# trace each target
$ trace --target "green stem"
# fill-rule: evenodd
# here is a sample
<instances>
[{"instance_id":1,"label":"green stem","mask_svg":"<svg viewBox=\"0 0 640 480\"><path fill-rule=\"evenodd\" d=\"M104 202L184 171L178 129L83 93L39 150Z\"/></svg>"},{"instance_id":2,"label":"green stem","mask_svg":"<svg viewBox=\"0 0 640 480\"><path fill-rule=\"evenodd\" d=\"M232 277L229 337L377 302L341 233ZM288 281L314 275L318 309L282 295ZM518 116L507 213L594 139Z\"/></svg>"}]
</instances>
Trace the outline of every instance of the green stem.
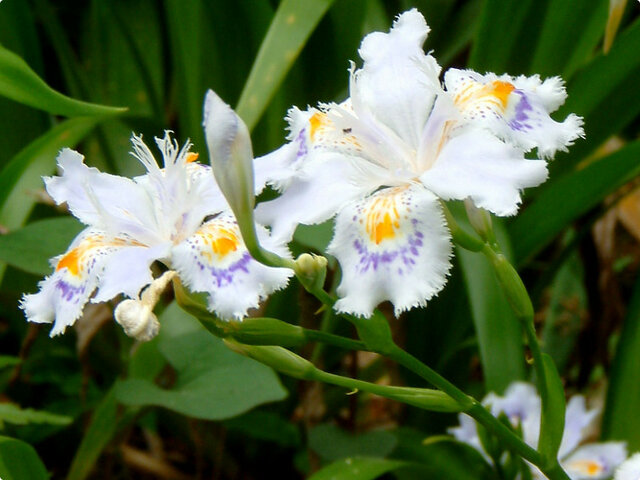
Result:
<instances>
[{"instance_id":1,"label":"green stem","mask_svg":"<svg viewBox=\"0 0 640 480\"><path fill-rule=\"evenodd\" d=\"M352 339L320 330L303 329L305 338L310 341L315 341L345 349L363 351L369 351L364 342Z\"/></svg>"}]
</instances>

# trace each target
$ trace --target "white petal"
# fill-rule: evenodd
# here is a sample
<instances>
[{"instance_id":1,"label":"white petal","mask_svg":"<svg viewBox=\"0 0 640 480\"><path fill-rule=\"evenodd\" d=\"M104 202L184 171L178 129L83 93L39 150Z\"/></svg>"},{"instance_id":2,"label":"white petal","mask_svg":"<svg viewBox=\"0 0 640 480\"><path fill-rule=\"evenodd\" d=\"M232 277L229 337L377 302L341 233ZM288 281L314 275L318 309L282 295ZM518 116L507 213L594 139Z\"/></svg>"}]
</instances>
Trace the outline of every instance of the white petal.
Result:
<instances>
[{"instance_id":1,"label":"white petal","mask_svg":"<svg viewBox=\"0 0 640 480\"><path fill-rule=\"evenodd\" d=\"M453 95L455 103L461 111L466 122L477 124L487 128L503 139L527 150L537 147L540 155L544 157L552 157L557 150L565 150L579 137L583 136L582 120L574 115L570 115L562 122L555 122L549 114L565 101L566 94L562 81L556 76L542 82L538 76L513 78L506 75L499 77L493 74L481 75L470 70L450 69L445 75L445 84L448 92Z\"/></svg>"},{"instance_id":2,"label":"white petal","mask_svg":"<svg viewBox=\"0 0 640 480\"><path fill-rule=\"evenodd\" d=\"M520 151L502 142L486 132L478 129L470 129L453 138L447 142L438 156L436 163L419 178L426 187L445 200L471 198L475 205L502 216L515 214L521 201L520 191L527 187L537 186L547 178L546 161L525 159Z\"/></svg>"},{"instance_id":3,"label":"white petal","mask_svg":"<svg viewBox=\"0 0 640 480\"><path fill-rule=\"evenodd\" d=\"M562 460L561 464L572 480L602 479L609 478L617 467L627 458L627 451L624 442L608 442L606 443L597 443L585 445L579 448L567 458Z\"/></svg>"},{"instance_id":4,"label":"white petal","mask_svg":"<svg viewBox=\"0 0 640 480\"><path fill-rule=\"evenodd\" d=\"M51 337L63 332L66 328L74 323L81 314L84 307L93 292L100 284L102 273L114 254L124 249L132 247L132 243L126 238L115 238L110 236L105 232L89 228L80 233L72 243L66 253L57 259L55 272L40 282L40 291L35 294L25 295L22 300L21 307L25 312L27 320L39 323L49 323L56 321L50 333ZM108 300L107 296L103 294L103 300ZM138 290L145 285L140 284Z\"/></svg>"},{"instance_id":5,"label":"white petal","mask_svg":"<svg viewBox=\"0 0 640 480\"><path fill-rule=\"evenodd\" d=\"M460 442L465 443L473 447L482 455L485 460L491 464L493 464L493 462L483 448L477 431L477 424L473 418L465 414L460 413L458 417L460 425L456 427L451 427L447 429L448 433L452 435Z\"/></svg>"},{"instance_id":6,"label":"white petal","mask_svg":"<svg viewBox=\"0 0 640 480\"><path fill-rule=\"evenodd\" d=\"M313 224L320 223L334 216L343 205L372 191L380 185L370 181L350 158L338 154L325 152L321 158L315 161L308 161L281 196L274 200L260 204L256 209L256 219L260 224L272 226L272 237L285 242L290 240L298 224Z\"/></svg>"},{"instance_id":7,"label":"white petal","mask_svg":"<svg viewBox=\"0 0 640 480\"><path fill-rule=\"evenodd\" d=\"M381 302L389 299L394 305L396 315L405 310L423 305L443 288L450 265L449 259L451 252L450 236L445 224L439 204L435 196L420 186L383 189L363 200L350 203L339 212L336 222L335 235L327 250L339 260L342 271L342 280L338 288L338 294L342 297L336 304L336 310L363 316L370 316L374 308Z\"/></svg>"},{"instance_id":8,"label":"white petal","mask_svg":"<svg viewBox=\"0 0 640 480\"><path fill-rule=\"evenodd\" d=\"M558 456L562 458L572 451L591 433L589 429L600 412L599 409L595 409L587 410L584 396L576 395L569 400L566 410L565 419L565 427L561 444Z\"/></svg>"},{"instance_id":9,"label":"white petal","mask_svg":"<svg viewBox=\"0 0 640 480\"><path fill-rule=\"evenodd\" d=\"M170 251L170 243L150 247L142 246L131 246L120 249L112 253L101 274L98 291L91 301L95 303L109 300L121 293L131 298L138 298L141 289L151 283L153 279L150 268L153 262L167 257Z\"/></svg>"},{"instance_id":10,"label":"white petal","mask_svg":"<svg viewBox=\"0 0 640 480\"><path fill-rule=\"evenodd\" d=\"M58 204L66 202L72 214L85 224L114 233L125 233L141 241L150 242L157 238L153 222L156 217L156 211L151 199L145 190L130 179L100 172L97 168L87 167L83 161L84 157L71 149L63 149L57 159L59 167L62 171L62 176L44 178L47 191Z\"/></svg>"},{"instance_id":11,"label":"white petal","mask_svg":"<svg viewBox=\"0 0 640 480\"><path fill-rule=\"evenodd\" d=\"M438 78L440 68L434 58L424 53L422 46L427 36L429 29L423 17L415 8L398 16L389 33L375 32L365 36L359 51L364 61L363 68L355 73L350 92L354 108L359 117L363 108L369 109L378 120L386 124L410 146L417 150L421 133L436 95L441 90Z\"/></svg>"},{"instance_id":12,"label":"white petal","mask_svg":"<svg viewBox=\"0 0 640 480\"><path fill-rule=\"evenodd\" d=\"M636 480L640 479L640 453L635 453L618 468L615 473L614 480Z\"/></svg>"},{"instance_id":13,"label":"white petal","mask_svg":"<svg viewBox=\"0 0 640 480\"><path fill-rule=\"evenodd\" d=\"M235 318L240 319L246 316L247 310L258 306L260 301L273 292L284 287L292 273L290 269L271 268L256 262L245 248L236 222L231 215L222 215L207 222L193 235L172 249L172 265L189 289L196 292L206 292L209 296L209 308L222 318L227 319ZM267 249L286 257L290 256L286 248L270 241L264 229L259 229L258 235L261 242Z\"/></svg>"}]
</instances>

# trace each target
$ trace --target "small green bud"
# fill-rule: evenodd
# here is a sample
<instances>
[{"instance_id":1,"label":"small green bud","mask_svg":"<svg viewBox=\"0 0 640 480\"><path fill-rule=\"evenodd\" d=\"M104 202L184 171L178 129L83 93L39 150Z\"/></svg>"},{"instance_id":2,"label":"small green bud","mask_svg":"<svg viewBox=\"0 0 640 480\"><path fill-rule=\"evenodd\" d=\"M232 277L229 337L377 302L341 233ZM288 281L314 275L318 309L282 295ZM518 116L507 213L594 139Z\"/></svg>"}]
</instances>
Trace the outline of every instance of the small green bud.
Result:
<instances>
[{"instance_id":1,"label":"small green bud","mask_svg":"<svg viewBox=\"0 0 640 480\"><path fill-rule=\"evenodd\" d=\"M518 273L503 254L494 252L488 248L487 251L490 259L493 265L498 279L517 317L523 319L532 319L534 314L533 306L527 291Z\"/></svg>"},{"instance_id":2,"label":"small green bud","mask_svg":"<svg viewBox=\"0 0 640 480\"><path fill-rule=\"evenodd\" d=\"M442 391L433 389L406 387L389 387L389 393L387 397L404 403L431 411L444 412L460 412L464 410L461 405Z\"/></svg>"},{"instance_id":3,"label":"small green bud","mask_svg":"<svg viewBox=\"0 0 640 480\"><path fill-rule=\"evenodd\" d=\"M303 328L274 318L247 318L241 321L234 321L228 322L228 327L227 331L233 339L244 344L255 345L301 346L307 342Z\"/></svg>"},{"instance_id":4,"label":"small green bud","mask_svg":"<svg viewBox=\"0 0 640 480\"><path fill-rule=\"evenodd\" d=\"M492 224L491 214L485 210L476 206L470 199L466 199L464 203L468 218L471 225L474 229L481 237L483 239L491 243L495 243L495 236Z\"/></svg>"},{"instance_id":5,"label":"small green bud","mask_svg":"<svg viewBox=\"0 0 640 480\"><path fill-rule=\"evenodd\" d=\"M323 289L326 276L327 260L324 256L321 256L304 253L297 258L294 265L294 271L297 277L305 288L307 290L311 292Z\"/></svg>"},{"instance_id":6,"label":"small green bud","mask_svg":"<svg viewBox=\"0 0 640 480\"><path fill-rule=\"evenodd\" d=\"M482 250L485 244L484 241L466 232L458 223L453 215L444 202L441 202L441 204L450 233L455 244L467 250L476 252Z\"/></svg>"},{"instance_id":7,"label":"small green bud","mask_svg":"<svg viewBox=\"0 0 640 480\"><path fill-rule=\"evenodd\" d=\"M314 379L314 373L317 369L312 363L284 348L277 346L258 346L241 344L229 339L224 339L225 344L235 352L254 359L280 372L298 379L310 380Z\"/></svg>"}]
</instances>

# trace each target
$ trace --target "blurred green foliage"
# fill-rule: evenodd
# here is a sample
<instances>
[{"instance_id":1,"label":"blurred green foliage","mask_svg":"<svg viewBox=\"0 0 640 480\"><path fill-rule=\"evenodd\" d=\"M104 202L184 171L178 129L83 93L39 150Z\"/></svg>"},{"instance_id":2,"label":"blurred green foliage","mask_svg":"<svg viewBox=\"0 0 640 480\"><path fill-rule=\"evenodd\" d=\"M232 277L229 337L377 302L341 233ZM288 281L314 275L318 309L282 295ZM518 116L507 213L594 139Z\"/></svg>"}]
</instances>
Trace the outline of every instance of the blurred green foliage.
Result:
<instances>
[{"instance_id":1,"label":"blurred green foliage","mask_svg":"<svg viewBox=\"0 0 640 480\"><path fill-rule=\"evenodd\" d=\"M513 258L533 293L544 351L555 360L568 390L587 390L601 397L608 378L604 435L640 449L640 394L637 375L640 353L638 286L633 287L640 260L635 220L640 226L640 200L631 196L638 176L640 117L640 5L629 1L610 52L601 52L608 13L608 0L282 0L190 1L162 0L5 0L0 3L0 311L0 388L3 408L0 444L0 476L5 479L52 478L305 478L369 479L384 474L402 479L491 478L474 450L449 442L420 443L426 437L442 434L456 419L451 415L434 414L362 394L348 395L342 389L277 378L270 369L228 351L171 304L163 313L161 335L147 345L134 345L112 321L109 307L92 308L85 326L52 341L39 325L27 325L18 307L21 293L34 291L52 256L60 252L79 227L44 198L40 177L55 172L55 156L63 146L77 147L94 167L127 176L140 173L140 165L128 154L131 131L153 137L170 128L182 142L190 136L197 150L205 151L201 122L203 93L210 87L238 110L252 128L255 154L264 154L284 143L286 110L292 105L305 106L346 97L348 60L358 61L357 49L364 33L388 29L396 14L417 6L432 29L425 46L443 65L514 74L562 75L570 97L558 116L573 112L585 117L586 138L552 162L549 182L528 194L519 216L504 223L502 244L512 246ZM508 328L511 313L491 272L468 254L461 254L445 291L425 309L415 310L390 323L397 339L413 354L474 396L504 389L511 381L528 377L519 329ZM421 386L419 379L377 357L317 348L302 352L326 369L372 381ZM267 303L265 314L314 329L322 324L338 333L352 335L351 327L328 312L316 314L319 305L294 283ZM319 249L330 240L331 224L301 229L292 248L296 252ZM12 415L30 411L25 422L10 421ZM625 258L622 270L613 267Z\"/></svg>"}]
</instances>

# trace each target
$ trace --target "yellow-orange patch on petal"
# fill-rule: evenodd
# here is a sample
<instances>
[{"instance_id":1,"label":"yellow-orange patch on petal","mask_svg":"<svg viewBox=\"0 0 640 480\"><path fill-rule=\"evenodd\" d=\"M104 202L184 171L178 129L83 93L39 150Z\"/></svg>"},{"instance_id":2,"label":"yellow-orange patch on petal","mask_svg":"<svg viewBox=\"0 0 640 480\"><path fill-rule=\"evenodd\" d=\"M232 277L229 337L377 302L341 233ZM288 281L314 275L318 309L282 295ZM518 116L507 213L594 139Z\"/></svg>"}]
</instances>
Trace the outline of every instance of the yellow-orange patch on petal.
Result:
<instances>
[{"instance_id":1,"label":"yellow-orange patch on petal","mask_svg":"<svg viewBox=\"0 0 640 480\"><path fill-rule=\"evenodd\" d=\"M328 126L330 122L325 113L320 112L316 112L309 118L310 129L309 133L311 141L313 142L319 133L323 130Z\"/></svg>"},{"instance_id":2,"label":"yellow-orange patch on petal","mask_svg":"<svg viewBox=\"0 0 640 480\"><path fill-rule=\"evenodd\" d=\"M603 467L598 462L591 460L575 460L568 465L569 469L591 476L599 475L603 471Z\"/></svg>"},{"instance_id":3,"label":"yellow-orange patch on petal","mask_svg":"<svg viewBox=\"0 0 640 480\"><path fill-rule=\"evenodd\" d=\"M497 108L503 111L507 108L509 96L515 90L515 86L511 83L500 80L495 80L485 85L475 81L470 80L468 84L463 87L455 96L454 101L459 107L463 109L472 107L484 103L493 104Z\"/></svg>"},{"instance_id":4,"label":"yellow-orange patch on petal","mask_svg":"<svg viewBox=\"0 0 640 480\"><path fill-rule=\"evenodd\" d=\"M375 197L365 212L366 223L365 227L371 241L378 245L386 240L395 238L400 227L400 215L396 205L395 192L391 192L390 195Z\"/></svg>"},{"instance_id":5,"label":"yellow-orange patch on petal","mask_svg":"<svg viewBox=\"0 0 640 480\"><path fill-rule=\"evenodd\" d=\"M144 246L141 243L118 238L107 240L101 235L90 235L84 239L74 248L65 253L60 259L57 264L55 270L58 271L64 268L72 275L77 277L81 275L88 264L89 257L93 254L95 249L103 247L138 246Z\"/></svg>"},{"instance_id":6,"label":"yellow-orange patch on petal","mask_svg":"<svg viewBox=\"0 0 640 480\"><path fill-rule=\"evenodd\" d=\"M497 80L486 86L492 90L491 94L501 102L503 109L507 107L508 98L511 93L515 89L514 85L508 82Z\"/></svg>"},{"instance_id":7,"label":"yellow-orange patch on petal","mask_svg":"<svg viewBox=\"0 0 640 480\"><path fill-rule=\"evenodd\" d=\"M211 225L208 229L207 233L202 234L206 244L210 247L212 253L216 255L219 260L231 253L237 251L240 245L240 239L236 232L224 226L215 225ZM207 256L210 261L212 256L207 252L203 252L203 255Z\"/></svg>"},{"instance_id":8,"label":"yellow-orange patch on petal","mask_svg":"<svg viewBox=\"0 0 640 480\"><path fill-rule=\"evenodd\" d=\"M187 163L192 163L197 161L199 157L199 154L195 152L190 152L186 154L186 158L185 159Z\"/></svg>"}]
</instances>

